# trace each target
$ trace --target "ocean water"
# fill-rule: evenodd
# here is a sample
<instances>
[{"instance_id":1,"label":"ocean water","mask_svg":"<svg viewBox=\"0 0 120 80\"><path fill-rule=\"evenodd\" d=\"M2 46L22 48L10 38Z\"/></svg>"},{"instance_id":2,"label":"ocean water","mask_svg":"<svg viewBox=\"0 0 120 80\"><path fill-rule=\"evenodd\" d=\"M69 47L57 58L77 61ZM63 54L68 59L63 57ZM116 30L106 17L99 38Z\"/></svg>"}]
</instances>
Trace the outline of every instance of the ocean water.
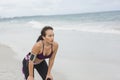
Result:
<instances>
[{"instance_id":1,"label":"ocean water","mask_svg":"<svg viewBox=\"0 0 120 80\"><path fill-rule=\"evenodd\" d=\"M99 32L105 32L114 33L118 33L120 24L119 22L120 20L120 11L110 11L108 12L102 12L92 13L76 14L60 15L44 16L27 16L21 17L5 18L0 18L0 22L4 24L4 22L12 24L16 23L17 24L27 24L30 26L28 27L38 28L38 29L44 26L45 25L51 25L55 27L57 31L58 30L71 30L82 31Z\"/></svg>"},{"instance_id":2,"label":"ocean water","mask_svg":"<svg viewBox=\"0 0 120 80\"><path fill-rule=\"evenodd\" d=\"M58 72L62 73L66 76L66 80L80 79L85 80L119 80L120 68L119 70L120 64L120 58L119 60L120 54L119 56L120 50L120 21L120 11L110 11L108 12L104 12L75 14L61 15L41 16L24 16L20 17L4 18L0 17L0 43L6 45L10 47L17 53L15 57L19 60L22 60L27 53L29 52L36 41L40 33L41 28L47 25L51 25L54 29L55 35L55 39L59 44L59 49L57 55L56 62L54 67Z\"/></svg>"},{"instance_id":3,"label":"ocean water","mask_svg":"<svg viewBox=\"0 0 120 80\"><path fill-rule=\"evenodd\" d=\"M52 26L55 30L56 34L63 31L73 31L73 33L76 32L85 32L98 33L113 34L120 35L120 11L108 11L110 12L106 12L88 13L76 14L60 15L42 16L24 16L20 17L2 18L1 16L0 21L0 37L1 35L0 42L2 43L11 46L14 50L15 51L23 57L27 51L28 52L31 48L32 46L35 42L37 38L40 34L40 31L42 27L48 25ZM57 38L55 39L59 39L59 35L55 37Z\"/></svg>"}]
</instances>

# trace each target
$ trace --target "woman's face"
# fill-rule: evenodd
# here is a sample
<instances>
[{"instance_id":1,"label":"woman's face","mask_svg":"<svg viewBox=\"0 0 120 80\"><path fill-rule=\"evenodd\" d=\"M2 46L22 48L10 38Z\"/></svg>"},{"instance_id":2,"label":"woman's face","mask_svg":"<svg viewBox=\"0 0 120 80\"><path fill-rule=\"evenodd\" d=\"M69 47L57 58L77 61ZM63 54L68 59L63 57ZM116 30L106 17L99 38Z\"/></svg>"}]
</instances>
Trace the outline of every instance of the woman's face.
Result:
<instances>
[{"instance_id":1,"label":"woman's face","mask_svg":"<svg viewBox=\"0 0 120 80\"><path fill-rule=\"evenodd\" d=\"M54 34L53 30L47 30L46 33L46 37L45 35L44 40L46 40L46 42L51 43L49 44L53 43L54 39Z\"/></svg>"}]
</instances>

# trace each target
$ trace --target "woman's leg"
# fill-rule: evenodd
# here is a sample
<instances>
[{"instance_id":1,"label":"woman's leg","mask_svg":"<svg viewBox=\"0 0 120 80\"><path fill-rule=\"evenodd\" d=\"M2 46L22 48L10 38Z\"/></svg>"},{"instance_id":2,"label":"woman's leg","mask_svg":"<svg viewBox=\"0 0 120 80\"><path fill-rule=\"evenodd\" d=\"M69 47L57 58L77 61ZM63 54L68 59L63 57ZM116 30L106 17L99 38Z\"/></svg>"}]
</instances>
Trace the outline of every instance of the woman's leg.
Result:
<instances>
[{"instance_id":1,"label":"woman's leg","mask_svg":"<svg viewBox=\"0 0 120 80\"><path fill-rule=\"evenodd\" d=\"M41 63L34 66L36 70L37 70L39 74L42 78L44 80L45 80L47 74L48 68L46 61L45 60L41 62Z\"/></svg>"},{"instance_id":2,"label":"woman's leg","mask_svg":"<svg viewBox=\"0 0 120 80\"><path fill-rule=\"evenodd\" d=\"M28 62L29 64L28 60L24 59L23 58L23 62L21 63L23 63L23 67L22 70L26 80L27 80L27 79L29 75L29 73ZM33 68L33 72L34 74L34 70Z\"/></svg>"}]
</instances>

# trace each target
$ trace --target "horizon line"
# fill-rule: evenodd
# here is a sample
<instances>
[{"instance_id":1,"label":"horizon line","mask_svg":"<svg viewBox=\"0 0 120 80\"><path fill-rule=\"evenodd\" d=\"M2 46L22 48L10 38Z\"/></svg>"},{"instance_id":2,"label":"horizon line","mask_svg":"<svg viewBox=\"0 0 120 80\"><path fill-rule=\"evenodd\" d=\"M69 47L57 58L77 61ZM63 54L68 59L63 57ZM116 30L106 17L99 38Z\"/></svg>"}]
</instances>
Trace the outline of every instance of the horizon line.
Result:
<instances>
[{"instance_id":1,"label":"horizon line","mask_svg":"<svg viewBox=\"0 0 120 80\"><path fill-rule=\"evenodd\" d=\"M79 13L81 12L75 13L70 13L58 14L45 15L33 15L25 16L27 15L23 16L25 15L21 16L17 16L9 17L4 17L0 16L0 19L7 19L20 18L27 17L25 18L30 17L35 17L39 16L44 17L56 16L60 16L71 15L84 14L88 14L101 13L114 12L119 12L120 10L110 10L106 11L100 11L88 12L83 12Z\"/></svg>"}]
</instances>

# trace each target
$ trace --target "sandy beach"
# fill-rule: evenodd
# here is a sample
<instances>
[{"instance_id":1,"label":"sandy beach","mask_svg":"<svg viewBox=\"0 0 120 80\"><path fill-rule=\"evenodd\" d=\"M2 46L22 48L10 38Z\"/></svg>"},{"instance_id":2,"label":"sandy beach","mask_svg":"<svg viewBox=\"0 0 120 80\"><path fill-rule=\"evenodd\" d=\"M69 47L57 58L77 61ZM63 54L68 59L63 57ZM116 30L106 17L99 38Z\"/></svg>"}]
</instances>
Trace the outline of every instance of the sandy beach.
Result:
<instances>
[{"instance_id":1,"label":"sandy beach","mask_svg":"<svg viewBox=\"0 0 120 80\"><path fill-rule=\"evenodd\" d=\"M55 39L60 43L59 48L53 68L52 73L54 77L54 80L78 80L76 79L83 80L119 80L120 78L120 56L119 51L120 53L119 47L120 41L119 35L115 34L94 33L79 32L69 31L62 31L62 34L61 33L61 31L57 31L56 35L60 35L60 36ZM1 50L0 59L0 64L1 62L0 69L0 79L5 80L24 80L23 75L21 71L22 64L22 60L16 58L19 58L18 53L14 52L10 47L3 45L0 44L0 52ZM42 80L40 76L38 75L36 71L35 72L35 80ZM26 42L22 42L23 45ZM25 46L21 46L21 48L23 47ZM67 41L68 38L69 40L69 43L68 40ZM20 44L19 41L18 44ZM65 35L65 36L61 36L64 35ZM69 36L68 36L67 35L71 35Z\"/></svg>"},{"instance_id":2,"label":"sandy beach","mask_svg":"<svg viewBox=\"0 0 120 80\"><path fill-rule=\"evenodd\" d=\"M61 36L57 37L57 39L59 42L59 49L56 58L53 68L52 73L54 77L54 80L78 80L76 79L83 80L119 80L120 78L120 61L119 56L120 58L119 49L120 39L118 36L120 35L99 33L93 34L95 33L76 32L72 31L64 32L63 30L62 34L59 31L55 34L57 35L64 35L65 33L65 36ZM19 58L18 54L11 49L10 47L3 45L0 44L0 52L1 50L0 59L0 64L1 62L0 69L0 79L3 80L24 80L24 77L21 71L22 64L22 60L16 58ZM42 80L40 76L38 75L36 71L35 72L35 80ZM78 36L80 36L80 38L74 36L74 35ZM76 42L72 42L75 40L76 40ZM66 35L70 35L71 36L68 36ZM65 39L66 36L68 37ZM78 40L79 42L79 43L77 42ZM69 38L69 43L68 40ZM74 34L72 33L74 32Z\"/></svg>"},{"instance_id":3,"label":"sandy beach","mask_svg":"<svg viewBox=\"0 0 120 80\"><path fill-rule=\"evenodd\" d=\"M3 45L0 44L0 53L1 51L0 58L0 64L1 62L0 67L0 80L23 80L22 77L23 77L21 73L21 63L14 58L16 54L14 53L16 52L12 51L12 49L10 47Z\"/></svg>"}]
</instances>

